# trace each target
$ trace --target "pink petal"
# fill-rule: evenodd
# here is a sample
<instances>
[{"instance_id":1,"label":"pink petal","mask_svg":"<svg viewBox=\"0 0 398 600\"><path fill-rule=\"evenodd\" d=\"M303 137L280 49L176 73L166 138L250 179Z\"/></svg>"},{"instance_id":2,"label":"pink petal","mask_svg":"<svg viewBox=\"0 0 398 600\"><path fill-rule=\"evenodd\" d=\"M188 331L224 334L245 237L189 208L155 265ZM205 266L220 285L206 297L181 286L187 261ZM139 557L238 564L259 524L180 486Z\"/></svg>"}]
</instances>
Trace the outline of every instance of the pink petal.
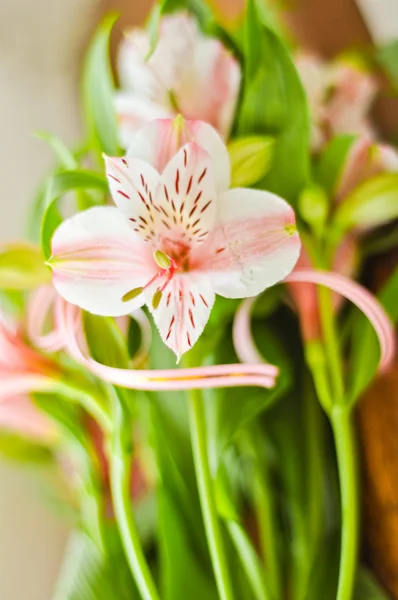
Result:
<instances>
[{"instance_id":1,"label":"pink petal","mask_svg":"<svg viewBox=\"0 0 398 600\"><path fill-rule=\"evenodd\" d=\"M142 294L128 301L122 301L123 296L132 290L145 285L156 275L159 269L153 258L151 245L145 243L131 227L129 222L116 207L96 207L80 213L62 223L53 235L52 248L53 255L50 262L53 272L53 283L60 295L71 303L96 314L108 316L122 316L143 305L144 299Z\"/></svg>"},{"instance_id":2,"label":"pink petal","mask_svg":"<svg viewBox=\"0 0 398 600\"><path fill-rule=\"evenodd\" d=\"M181 70L181 75L174 88L179 109L185 118L207 122L217 129L225 139L231 130L238 98L241 78L239 64L235 59L223 46L220 41L202 37L195 44L193 59L190 64L185 62L186 68Z\"/></svg>"},{"instance_id":3,"label":"pink petal","mask_svg":"<svg viewBox=\"0 0 398 600\"><path fill-rule=\"evenodd\" d=\"M384 172L398 172L398 153L394 148L384 144L374 144L371 139L365 137L357 140L351 147L346 160L336 191L336 197L337 201L341 201L346 197L359 185L368 179Z\"/></svg>"},{"instance_id":4,"label":"pink petal","mask_svg":"<svg viewBox=\"0 0 398 600\"><path fill-rule=\"evenodd\" d=\"M188 274L175 275L163 293L159 306L154 309L152 305L152 293L147 294L147 303L163 340L168 347L176 353L178 361L185 352L191 349L201 334L208 320L215 299L215 295L211 284L206 278Z\"/></svg>"},{"instance_id":5,"label":"pink petal","mask_svg":"<svg viewBox=\"0 0 398 600\"><path fill-rule=\"evenodd\" d=\"M300 241L296 230L294 212L287 203L276 195L264 191L241 189L234 189L220 195L218 199L218 220L214 229L207 239L203 248L194 249L191 255L190 269L205 272L212 282L216 293L229 298L239 298L257 295L265 289L283 279L294 267L300 251Z\"/></svg>"},{"instance_id":6,"label":"pink petal","mask_svg":"<svg viewBox=\"0 0 398 600\"><path fill-rule=\"evenodd\" d=\"M37 439L46 443L54 441L57 433L54 424L42 414L29 397L25 396L8 398L0 402L0 427L14 431L22 435Z\"/></svg>"},{"instance_id":7,"label":"pink petal","mask_svg":"<svg viewBox=\"0 0 398 600\"><path fill-rule=\"evenodd\" d=\"M169 255L177 254L181 255L186 247L187 251L192 245L202 244L213 227L216 216L216 192L213 174L213 166L209 156L202 148L195 143L189 143L183 147L167 165L162 175L161 182L155 201L156 232L163 238L162 249Z\"/></svg>"},{"instance_id":8,"label":"pink petal","mask_svg":"<svg viewBox=\"0 0 398 600\"><path fill-rule=\"evenodd\" d=\"M184 145L190 142L195 142L209 154L213 167L217 191L223 191L228 189L230 181L230 166L228 152L218 133L209 125L200 121L185 121L181 116L173 120L167 119L159 119L143 127L134 135L129 147L127 157L141 160L150 164L161 174L170 161Z\"/></svg>"},{"instance_id":9,"label":"pink petal","mask_svg":"<svg viewBox=\"0 0 398 600\"><path fill-rule=\"evenodd\" d=\"M142 98L131 92L118 92L115 97L115 107L119 126L119 130L122 146L128 148L135 133L144 125L156 119L172 118L175 112L163 106L148 99Z\"/></svg>"},{"instance_id":10,"label":"pink petal","mask_svg":"<svg viewBox=\"0 0 398 600\"><path fill-rule=\"evenodd\" d=\"M377 300L367 289L355 282L339 274L331 272L326 272L312 269L294 270L286 279L287 282L297 282L313 283L323 285L344 296L356 305L365 315L369 320L374 328L379 339L381 351L380 364L380 370L386 370L391 364L394 358L396 348L395 333L393 326L387 314Z\"/></svg>"},{"instance_id":11,"label":"pink petal","mask_svg":"<svg viewBox=\"0 0 398 600\"><path fill-rule=\"evenodd\" d=\"M333 133L338 134L348 133L364 135L370 137L374 137L374 132L368 119L368 114L377 92L377 85L373 76L360 68L350 64L346 64L341 61L337 61L330 69L330 82L333 92L326 106L327 125Z\"/></svg>"},{"instance_id":12,"label":"pink petal","mask_svg":"<svg viewBox=\"0 0 398 600\"><path fill-rule=\"evenodd\" d=\"M138 389L152 391L164 391L243 386L262 386L268 388L274 387L278 370L275 366L266 364L254 365L229 364L183 369L145 370L120 369L109 367L101 364L84 354L80 346L75 327L76 307L64 302L58 325L60 333L64 340L66 348L73 358L102 380L131 389Z\"/></svg>"},{"instance_id":13,"label":"pink petal","mask_svg":"<svg viewBox=\"0 0 398 600\"><path fill-rule=\"evenodd\" d=\"M256 296L252 298L248 298L242 302L235 315L233 326L233 340L236 353L241 362L249 364L260 364L264 361L256 346L251 331L251 312L256 300Z\"/></svg>"},{"instance_id":14,"label":"pink petal","mask_svg":"<svg viewBox=\"0 0 398 600\"><path fill-rule=\"evenodd\" d=\"M161 20L158 39L155 48L151 54L149 37L145 32L136 30L129 35L121 45L119 59L119 70L122 87L134 91L135 95L163 106L165 110L174 110L180 112L185 118L210 122L225 138L231 129L239 93L240 81L240 65L218 40L207 37L200 32L194 19L183 12L165 17Z\"/></svg>"}]
</instances>

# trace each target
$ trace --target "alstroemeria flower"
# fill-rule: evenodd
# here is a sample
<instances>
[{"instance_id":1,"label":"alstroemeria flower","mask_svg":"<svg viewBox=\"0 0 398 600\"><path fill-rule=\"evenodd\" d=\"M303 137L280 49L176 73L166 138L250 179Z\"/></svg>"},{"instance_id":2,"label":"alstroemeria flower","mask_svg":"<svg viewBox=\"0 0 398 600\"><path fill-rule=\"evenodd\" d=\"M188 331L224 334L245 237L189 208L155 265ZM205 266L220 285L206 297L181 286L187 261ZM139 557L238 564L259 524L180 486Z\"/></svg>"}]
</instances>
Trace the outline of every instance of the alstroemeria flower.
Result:
<instances>
[{"instance_id":1,"label":"alstroemeria flower","mask_svg":"<svg viewBox=\"0 0 398 600\"><path fill-rule=\"evenodd\" d=\"M202 122L158 120L138 131L125 158L106 158L107 174L112 195L117 207L96 207L80 213L62 223L53 236L51 264L55 288L68 301L98 315L122 316L147 303L164 341L179 357L194 345L207 322L216 294L229 298L241 298L255 295L284 278L294 267L300 248L293 211L287 203L276 195L263 191L239 188L229 189L230 167L227 149L214 129Z\"/></svg>"},{"instance_id":2,"label":"alstroemeria flower","mask_svg":"<svg viewBox=\"0 0 398 600\"><path fill-rule=\"evenodd\" d=\"M373 76L360 65L342 57L331 63L327 63L318 56L307 52L303 52L296 56L295 63L307 94L312 120L312 148L317 150L334 135L348 133L374 137L374 132L368 117L370 109L377 91L377 85Z\"/></svg>"},{"instance_id":3,"label":"alstroemeria flower","mask_svg":"<svg viewBox=\"0 0 398 600\"><path fill-rule=\"evenodd\" d=\"M26 343L21 332L17 326L9 321L3 313L0 313L0 400L12 397L16 397L28 392L46 390L52 386L52 378L57 374L56 366L48 359L38 353Z\"/></svg>"},{"instance_id":4,"label":"alstroemeria flower","mask_svg":"<svg viewBox=\"0 0 398 600\"><path fill-rule=\"evenodd\" d=\"M368 179L382 173L394 172L398 172L398 153L396 149L386 144L376 143L369 138L365 137L359 139L353 143L347 157L335 191L335 199L338 203L343 200L359 185Z\"/></svg>"},{"instance_id":5,"label":"alstroemeria flower","mask_svg":"<svg viewBox=\"0 0 398 600\"><path fill-rule=\"evenodd\" d=\"M155 119L173 117L180 113L187 119L202 120L209 123L226 138L231 128L239 92L240 82L240 69L237 62L218 40L204 36L199 30L195 20L184 12L162 18L160 23L158 40L152 53L150 36L148 32L142 29L136 29L127 34L120 47L119 60L119 72L121 89L116 96L116 110L119 118L121 135L123 146L127 148L136 130L144 124Z\"/></svg>"},{"instance_id":6,"label":"alstroemeria flower","mask_svg":"<svg viewBox=\"0 0 398 600\"><path fill-rule=\"evenodd\" d=\"M303 338L308 341L321 338L321 322L320 317L318 292L316 286L311 283L302 283L300 286L287 282L291 296L292 296L298 313ZM332 271L348 278L353 277L358 267L358 247L355 236L346 237L337 249L333 259ZM297 271L314 268L310 258L303 245L295 269ZM340 308L344 299L342 295L333 295L333 306L336 311Z\"/></svg>"},{"instance_id":7,"label":"alstroemeria flower","mask_svg":"<svg viewBox=\"0 0 398 600\"><path fill-rule=\"evenodd\" d=\"M47 391L51 386L51 378L54 374L56 369L52 362L39 354L25 342L21 333L16 325L12 323L4 314L0 312L0 428L10 429L31 437L39 438L44 441L52 441L56 433L54 425L36 407L28 395L32 391Z\"/></svg>"},{"instance_id":8,"label":"alstroemeria flower","mask_svg":"<svg viewBox=\"0 0 398 600\"><path fill-rule=\"evenodd\" d=\"M55 424L50 421L35 405L29 396L21 396L17 397L11 397L2 399L0 403L0 429L11 431L20 435L34 439L47 444L54 442L57 437L57 430Z\"/></svg>"}]
</instances>

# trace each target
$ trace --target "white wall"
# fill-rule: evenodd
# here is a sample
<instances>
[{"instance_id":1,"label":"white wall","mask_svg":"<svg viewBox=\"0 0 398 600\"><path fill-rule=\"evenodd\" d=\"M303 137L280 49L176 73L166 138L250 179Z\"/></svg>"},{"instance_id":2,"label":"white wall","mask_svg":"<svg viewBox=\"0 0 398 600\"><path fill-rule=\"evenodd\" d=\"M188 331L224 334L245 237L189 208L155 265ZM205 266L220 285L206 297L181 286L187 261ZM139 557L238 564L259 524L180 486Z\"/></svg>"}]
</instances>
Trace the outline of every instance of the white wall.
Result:
<instances>
[{"instance_id":1,"label":"white wall","mask_svg":"<svg viewBox=\"0 0 398 600\"><path fill-rule=\"evenodd\" d=\"M0 241L13 239L23 231L23 218L38 182L51 164L51 154L44 144L32 137L32 132L39 129L52 131L71 143L78 138L80 126L78 114L78 66L87 37L97 18L100 0L0 0ZM65 526L43 503L29 475L19 468L4 464L0 466L0 599L5 600L50 600L53 586L67 535Z\"/></svg>"}]
</instances>

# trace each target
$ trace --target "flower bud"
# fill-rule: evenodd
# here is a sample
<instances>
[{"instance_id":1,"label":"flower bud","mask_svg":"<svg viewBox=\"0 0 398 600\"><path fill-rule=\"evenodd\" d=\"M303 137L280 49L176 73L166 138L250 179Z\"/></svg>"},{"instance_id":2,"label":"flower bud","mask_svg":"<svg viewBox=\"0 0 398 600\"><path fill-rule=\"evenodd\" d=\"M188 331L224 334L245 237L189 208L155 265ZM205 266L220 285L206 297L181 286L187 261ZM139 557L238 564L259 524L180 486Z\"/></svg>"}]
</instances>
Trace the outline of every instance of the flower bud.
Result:
<instances>
[{"instance_id":1,"label":"flower bud","mask_svg":"<svg viewBox=\"0 0 398 600\"><path fill-rule=\"evenodd\" d=\"M249 186L257 182L265 176L270 167L274 142L273 138L265 136L248 136L238 138L231 141L228 146L228 150L231 162L232 182L232 187L238 187Z\"/></svg>"}]
</instances>

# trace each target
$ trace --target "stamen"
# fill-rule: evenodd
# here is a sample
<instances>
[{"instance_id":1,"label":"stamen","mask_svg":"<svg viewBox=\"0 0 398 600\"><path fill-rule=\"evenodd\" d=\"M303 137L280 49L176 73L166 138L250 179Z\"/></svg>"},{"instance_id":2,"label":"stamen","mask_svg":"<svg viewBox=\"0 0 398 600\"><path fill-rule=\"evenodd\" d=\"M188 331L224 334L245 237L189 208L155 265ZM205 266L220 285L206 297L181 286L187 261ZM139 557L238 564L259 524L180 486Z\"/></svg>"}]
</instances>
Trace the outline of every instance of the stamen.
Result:
<instances>
[{"instance_id":1,"label":"stamen","mask_svg":"<svg viewBox=\"0 0 398 600\"><path fill-rule=\"evenodd\" d=\"M152 300L152 307L155 309L157 309L159 305L163 295L161 290L159 288L154 294Z\"/></svg>"},{"instance_id":2,"label":"stamen","mask_svg":"<svg viewBox=\"0 0 398 600\"><path fill-rule=\"evenodd\" d=\"M169 257L163 252L159 250L158 250L154 252L154 258L159 267L166 270L171 266L171 261Z\"/></svg>"},{"instance_id":3,"label":"stamen","mask_svg":"<svg viewBox=\"0 0 398 600\"><path fill-rule=\"evenodd\" d=\"M122 297L122 301L125 302L126 302L135 298L141 294L143 292L144 288L142 287L138 287L133 289L128 292L123 296Z\"/></svg>"}]
</instances>

